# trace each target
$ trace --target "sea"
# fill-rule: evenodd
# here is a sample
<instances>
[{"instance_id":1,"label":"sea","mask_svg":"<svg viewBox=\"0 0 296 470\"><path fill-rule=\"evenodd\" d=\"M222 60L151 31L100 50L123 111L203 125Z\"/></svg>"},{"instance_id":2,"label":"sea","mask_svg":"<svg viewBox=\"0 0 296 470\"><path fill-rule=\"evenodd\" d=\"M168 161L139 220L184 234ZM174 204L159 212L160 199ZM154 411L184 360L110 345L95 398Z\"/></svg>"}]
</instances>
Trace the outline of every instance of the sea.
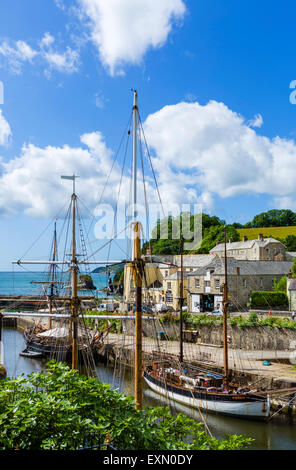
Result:
<instances>
[{"instance_id":1,"label":"sea","mask_svg":"<svg viewBox=\"0 0 296 470\"><path fill-rule=\"evenodd\" d=\"M49 280L48 272L33 272L27 271L19 272L12 271L8 272L0 272L0 296L11 295L44 295L42 284L39 283ZM96 290L90 292L90 291L79 290L79 296L88 295L94 295L95 297L102 298L106 297L106 293L102 289L108 286L108 279L106 273L91 273L91 274ZM66 282L69 286L70 279L69 278L69 273L63 273L58 275L58 281ZM66 294L65 290L61 289L60 295Z\"/></svg>"}]
</instances>

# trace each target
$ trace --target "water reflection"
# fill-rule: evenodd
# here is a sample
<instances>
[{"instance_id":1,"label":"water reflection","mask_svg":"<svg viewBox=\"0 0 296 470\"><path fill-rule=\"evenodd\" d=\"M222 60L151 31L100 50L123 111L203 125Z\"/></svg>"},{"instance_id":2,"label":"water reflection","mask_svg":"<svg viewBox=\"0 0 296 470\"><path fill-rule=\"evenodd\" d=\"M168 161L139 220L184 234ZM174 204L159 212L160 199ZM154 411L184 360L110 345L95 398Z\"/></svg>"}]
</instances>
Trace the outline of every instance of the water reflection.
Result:
<instances>
[{"instance_id":1,"label":"water reflection","mask_svg":"<svg viewBox=\"0 0 296 470\"><path fill-rule=\"evenodd\" d=\"M229 434L245 435L256 440L252 448L256 449L289 450L296 450L296 425L289 424L273 420L267 423L250 421L219 416L219 415L203 413L202 416L205 420L213 436L218 438L222 438ZM27 375L34 371L44 370L46 361L21 357L19 354L25 347L23 336L21 332L13 329L4 329L3 335L4 351L4 358L8 377L14 377L23 374ZM114 388L127 395L133 395L134 391L134 384L133 369L118 366L115 370L98 364L97 369L99 380L105 383L109 383ZM200 412L177 403L169 402L163 397L150 390L144 383L144 406L164 406L169 405L173 413L181 412L200 421L201 419Z\"/></svg>"}]
</instances>

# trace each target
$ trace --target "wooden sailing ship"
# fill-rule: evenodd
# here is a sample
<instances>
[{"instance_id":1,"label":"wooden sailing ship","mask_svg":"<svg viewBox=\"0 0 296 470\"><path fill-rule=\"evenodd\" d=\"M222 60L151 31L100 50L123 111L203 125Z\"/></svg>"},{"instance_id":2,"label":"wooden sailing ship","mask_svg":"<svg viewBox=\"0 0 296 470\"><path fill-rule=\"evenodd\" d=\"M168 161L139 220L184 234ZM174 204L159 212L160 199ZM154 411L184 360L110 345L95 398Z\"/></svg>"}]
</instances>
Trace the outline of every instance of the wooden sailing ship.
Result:
<instances>
[{"instance_id":1,"label":"wooden sailing ship","mask_svg":"<svg viewBox=\"0 0 296 470\"><path fill-rule=\"evenodd\" d=\"M270 408L269 396L261 396L258 389L252 390L248 387L241 387L231 383L229 376L227 338L227 312L228 304L227 281L227 260L225 247L225 282L223 290L223 315L224 337L224 375L203 368L199 368L188 363L184 362L183 343L183 239L181 239L180 327L180 350L178 358L159 352L155 353L151 364L143 369L142 348L142 288L144 276L144 263L141 257L140 234L140 224L137 220L136 211L134 214L133 259L131 265L134 280L135 290L135 392L136 407L142 408L143 403L142 377L152 390L173 400L192 407L214 412L238 417L263 419L269 416ZM137 157L137 148L134 142L133 149L133 203L135 208L137 203L136 179ZM137 118L138 114L137 91L134 95L133 118L133 141L135 142L137 133Z\"/></svg>"},{"instance_id":2,"label":"wooden sailing ship","mask_svg":"<svg viewBox=\"0 0 296 470\"><path fill-rule=\"evenodd\" d=\"M191 364L184 361L183 346L183 317L182 313L183 297L183 239L181 239L181 248L180 319L180 353L178 358L161 353L155 353L152 364L144 369L144 380L152 390L182 404L212 412L236 417L252 419L266 419L270 412L270 399L265 390L259 388L247 386L241 386L231 381L229 372L228 361L227 320L228 299L227 286L227 266L226 249L224 258L225 268L225 283L223 287L223 319L224 341L224 374Z\"/></svg>"},{"instance_id":3,"label":"wooden sailing ship","mask_svg":"<svg viewBox=\"0 0 296 470\"><path fill-rule=\"evenodd\" d=\"M88 329L83 322L78 324L79 317L83 319L83 297L78 296L79 286L78 282L79 266L88 264L104 264L104 261L94 261L86 260L86 256L77 254L77 242L76 238L77 224L77 196L75 192L75 180L77 176L62 176L63 179L73 180L73 191L68 212L71 216L72 222L72 236L70 260L56 260L57 242L55 222L53 246L53 258L49 261L17 261L16 264L49 264L51 276L50 281L38 281L37 283L42 285L48 308L37 312L36 316L40 315L49 318L49 328L41 323L25 329L24 336L26 348L21 354L26 357L42 357L53 358L62 361L72 362L72 368L77 369L78 363L82 362L85 355L94 355L109 328L99 332ZM57 280L56 269L61 264L66 265L70 274L70 296L58 297L57 292L57 285L66 283ZM53 328L52 318L57 320L57 325ZM87 300L95 300L91 295Z\"/></svg>"}]
</instances>

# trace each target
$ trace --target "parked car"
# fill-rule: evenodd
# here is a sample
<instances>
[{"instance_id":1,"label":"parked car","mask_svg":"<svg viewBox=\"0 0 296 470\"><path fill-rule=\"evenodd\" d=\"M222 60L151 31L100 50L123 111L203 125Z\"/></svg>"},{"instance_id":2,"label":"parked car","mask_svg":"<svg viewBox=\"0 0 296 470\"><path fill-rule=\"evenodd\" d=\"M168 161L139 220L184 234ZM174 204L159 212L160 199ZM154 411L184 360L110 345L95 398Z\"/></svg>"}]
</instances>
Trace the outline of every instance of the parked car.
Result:
<instances>
[{"instance_id":1,"label":"parked car","mask_svg":"<svg viewBox=\"0 0 296 470\"><path fill-rule=\"evenodd\" d=\"M152 308L146 305L142 305L142 312L145 313L152 314L153 312ZM133 307L133 312L135 312L135 304Z\"/></svg>"},{"instance_id":2,"label":"parked car","mask_svg":"<svg viewBox=\"0 0 296 470\"><path fill-rule=\"evenodd\" d=\"M159 313L162 312L167 312L168 310L168 308L166 304L156 304L155 307L155 312Z\"/></svg>"},{"instance_id":3,"label":"parked car","mask_svg":"<svg viewBox=\"0 0 296 470\"><path fill-rule=\"evenodd\" d=\"M208 313L207 316L221 316L224 314L220 311L222 310L213 310L213 311Z\"/></svg>"}]
</instances>

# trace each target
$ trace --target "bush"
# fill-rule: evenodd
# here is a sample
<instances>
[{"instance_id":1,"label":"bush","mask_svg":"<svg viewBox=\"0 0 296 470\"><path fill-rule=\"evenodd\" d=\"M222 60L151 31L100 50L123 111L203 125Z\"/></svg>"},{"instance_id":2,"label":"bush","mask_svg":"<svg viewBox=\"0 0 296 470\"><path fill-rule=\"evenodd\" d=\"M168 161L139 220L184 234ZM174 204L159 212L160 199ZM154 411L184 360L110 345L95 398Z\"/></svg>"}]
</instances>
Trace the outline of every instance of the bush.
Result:
<instances>
[{"instance_id":1,"label":"bush","mask_svg":"<svg viewBox=\"0 0 296 470\"><path fill-rule=\"evenodd\" d=\"M173 417L168 408L159 407L136 410L134 406L134 399L111 389L110 385L103 384L94 378L88 379L64 364L52 361L47 364L47 371L36 372L26 377L22 376L15 379L5 379L0 382L0 450L75 450L87 445L91 447L106 442L107 437L113 446L119 450L191 450L195 449L212 450L233 450L247 447L253 440L239 436L230 436L222 440L218 440L209 436L204 430L204 425L181 414Z\"/></svg>"},{"instance_id":2,"label":"bush","mask_svg":"<svg viewBox=\"0 0 296 470\"><path fill-rule=\"evenodd\" d=\"M250 299L250 303L251 307L271 307L288 306L288 298L286 294L286 293L278 291L279 292L259 291L253 291L251 294Z\"/></svg>"}]
</instances>

